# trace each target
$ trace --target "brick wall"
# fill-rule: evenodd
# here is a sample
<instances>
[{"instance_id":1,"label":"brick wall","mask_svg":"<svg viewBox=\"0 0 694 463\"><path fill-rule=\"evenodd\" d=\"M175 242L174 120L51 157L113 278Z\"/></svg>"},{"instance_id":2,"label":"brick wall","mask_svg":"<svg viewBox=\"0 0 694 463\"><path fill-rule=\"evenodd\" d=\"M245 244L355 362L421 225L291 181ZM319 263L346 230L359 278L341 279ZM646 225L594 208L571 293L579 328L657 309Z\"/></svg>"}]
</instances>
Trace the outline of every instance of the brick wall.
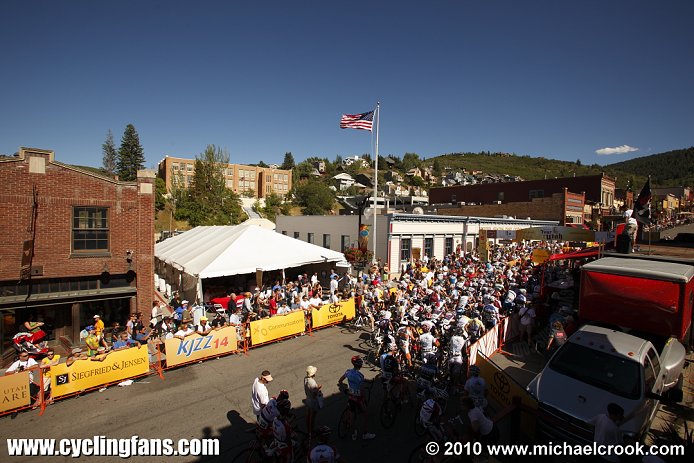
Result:
<instances>
[{"instance_id":1,"label":"brick wall","mask_svg":"<svg viewBox=\"0 0 694 463\"><path fill-rule=\"evenodd\" d=\"M154 216L154 174L141 174L136 182L119 182L53 161L52 151L22 149L20 157L0 159L0 216L4 219L0 230L0 281L17 281L20 273L23 240L31 238L30 229L32 217L33 187L37 192L38 212L36 217L33 267L43 266L43 274L40 278L56 278L100 275L106 267L111 274L123 274L132 268L137 274L138 297L131 302L131 308L150 314L153 291ZM74 206L96 206L109 208L110 253L104 256L78 257L71 253L71 220ZM128 250L134 251L131 264L126 259Z\"/></svg>"},{"instance_id":2,"label":"brick wall","mask_svg":"<svg viewBox=\"0 0 694 463\"><path fill-rule=\"evenodd\" d=\"M438 213L444 215L465 216L492 217L504 215L523 219L529 217L535 220L556 220L563 224L564 222L564 193L560 194L555 194L548 198L537 198L527 202L520 202L496 204L473 205L469 205L454 207L445 207L437 206Z\"/></svg>"}]
</instances>

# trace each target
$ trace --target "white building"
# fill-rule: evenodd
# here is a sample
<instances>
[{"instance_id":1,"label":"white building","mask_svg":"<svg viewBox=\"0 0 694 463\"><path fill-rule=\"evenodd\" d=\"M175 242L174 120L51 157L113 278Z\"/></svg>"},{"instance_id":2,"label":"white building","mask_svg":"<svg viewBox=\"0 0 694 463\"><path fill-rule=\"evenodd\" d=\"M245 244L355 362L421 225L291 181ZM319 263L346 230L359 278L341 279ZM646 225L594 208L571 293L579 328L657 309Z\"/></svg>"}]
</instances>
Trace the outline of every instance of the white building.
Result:
<instances>
[{"instance_id":1,"label":"white building","mask_svg":"<svg viewBox=\"0 0 694 463\"><path fill-rule=\"evenodd\" d=\"M376 256L382 260L392 272L397 272L409 261L425 255L440 259L456 250L458 246L469 251L478 245L479 230L493 230L497 231L516 230L530 227L555 226L559 222L527 219L426 215L392 213L377 216ZM277 216L276 232L333 250L342 252L348 247L357 247L359 219L357 215L345 215L341 216ZM374 250L373 216L362 216L362 224L369 225L369 234L368 249ZM496 233L500 238L503 233Z\"/></svg>"}]
</instances>

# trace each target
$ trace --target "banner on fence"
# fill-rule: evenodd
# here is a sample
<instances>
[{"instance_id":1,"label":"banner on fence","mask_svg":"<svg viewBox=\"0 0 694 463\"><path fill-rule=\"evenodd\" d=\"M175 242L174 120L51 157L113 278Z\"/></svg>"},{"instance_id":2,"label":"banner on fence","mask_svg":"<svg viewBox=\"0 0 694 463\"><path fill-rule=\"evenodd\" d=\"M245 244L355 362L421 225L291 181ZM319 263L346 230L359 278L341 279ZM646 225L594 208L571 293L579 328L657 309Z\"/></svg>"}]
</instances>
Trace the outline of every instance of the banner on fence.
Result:
<instances>
[{"instance_id":1,"label":"banner on fence","mask_svg":"<svg viewBox=\"0 0 694 463\"><path fill-rule=\"evenodd\" d=\"M533 409L537 409L538 405L537 402L526 390L485 355L478 355L476 364L480 369L480 375L487 382L488 388L488 397L494 400L503 408L511 405L513 396L518 396L523 404ZM531 437L535 436L535 418L527 413L521 414L521 429Z\"/></svg>"},{"instance_id":2,"label":"banner on fence","mask_svg":"<svg viewBox=\"0 0 694 463\"><path fill-rule=\"evenodd\" d=\"M285 337L298 334L305 331L305 320L303 310L298 310L285 315L280 315L250 322L251 344L255 345L279 339Z\"/></svg>"},{"instance_id":3,"label":"banner on fence","mask_svg":"<svg viewBox=\"0 0 694 463\"><path fill-rule=\"evenodd\" d=\"M481 352L489 358L499 347L498 343L499 341L498 336L499 330L499 326L497 325L485 333L480 339L470 346L469 353L469 365L476 364L477 352Z\"/></svg>"},{"instance_id":4,"label":"banner on fence","mask_svg":"<svg viewBox=\"0 0 694 463\"><path fill-rule=\"evenodd\" d=\"M352 320L355 316L355 308L354 297L347 300L338 302L337 304L328 303L323 305L320 310L316 309L312 309L312 327L317 328L329 325L346 320Z\"/></svg>"},{"instance_id":5,"label":"banner on fence","mask_svg":"<svg viewBox=\"0 0 694 463\"><path fill-rule=\"evenodd\" d=\"M92 388L105 384L116 382L129 378L145 374L149 371L148 350L146 345L112 352L106 354L103 360L93 360L89 359L79 360L68 366L64 363L51 367L52 391L53 398Z\"/></svg>"},{"instance_id":6,"label":"banner on fence","mask_svg":"<svg viewBox=\"0 0 694 463\"><path fill-rule=\"evenodd\" d=\"M31 401L29 385L30 381L29 372L25 371L5 376L0 376L0 391L2 391L0 406L0 413L30 405ZM39 375L38 370L33 373Z\"/></svg>"},{"instance_id":7,"label":"banner on fence","mask_svg":"<svg viewBox=\"0 0 694 463\"><path fill-rule=\"evenodd\" d=\"M207 335L193 334L183 339L173 338L165 340L167 366L173 366L210 357L229 353L237 350L237 332L236 327L230 326L217 330L213 330Z\"/></svg>"}]
</instances>

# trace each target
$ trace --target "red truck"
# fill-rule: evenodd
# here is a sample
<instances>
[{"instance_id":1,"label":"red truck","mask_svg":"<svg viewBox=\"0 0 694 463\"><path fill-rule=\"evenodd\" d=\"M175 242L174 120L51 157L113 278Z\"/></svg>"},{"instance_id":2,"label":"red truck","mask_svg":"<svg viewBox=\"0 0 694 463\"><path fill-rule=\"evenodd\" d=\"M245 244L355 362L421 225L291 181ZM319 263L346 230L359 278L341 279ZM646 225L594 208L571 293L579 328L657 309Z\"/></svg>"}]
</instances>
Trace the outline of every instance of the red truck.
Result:
<instances>
[{"instance_id":1,"label":"red truck","mask_svg":"<svg viewBox=\"0 0 694 463\"><path fill-rule=\"evenodd\" d=\"M579 315L582 321L597 321L667 338L675 337L686 346L693 346L691 329L694 300L694 262L683 260L664 260L626 257L605 257L586 264L582 267L579 306Z\"/></svg>"}]
</instances>

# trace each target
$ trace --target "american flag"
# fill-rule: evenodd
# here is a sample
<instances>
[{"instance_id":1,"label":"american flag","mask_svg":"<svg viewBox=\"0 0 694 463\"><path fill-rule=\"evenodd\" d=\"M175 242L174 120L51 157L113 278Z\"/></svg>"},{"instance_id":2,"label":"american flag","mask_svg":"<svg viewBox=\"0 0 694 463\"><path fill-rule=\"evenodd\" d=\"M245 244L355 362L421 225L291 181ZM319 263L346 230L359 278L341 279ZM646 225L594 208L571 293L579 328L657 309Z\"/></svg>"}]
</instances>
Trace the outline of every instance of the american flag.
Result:
<instances>
[{"instance_id":1,"label":"american flag","mask_svg":"<svg viewBox=\"0 0 694 463\"><path fill-rule=\"evenodd\" d=\"M364 113L351 115L347 114L343 114L340 121L340 128L344 129L347 128L360 129L365 130L372 131L373 121L374 115L374 111Z\"/></svg>"}]
</instances>

